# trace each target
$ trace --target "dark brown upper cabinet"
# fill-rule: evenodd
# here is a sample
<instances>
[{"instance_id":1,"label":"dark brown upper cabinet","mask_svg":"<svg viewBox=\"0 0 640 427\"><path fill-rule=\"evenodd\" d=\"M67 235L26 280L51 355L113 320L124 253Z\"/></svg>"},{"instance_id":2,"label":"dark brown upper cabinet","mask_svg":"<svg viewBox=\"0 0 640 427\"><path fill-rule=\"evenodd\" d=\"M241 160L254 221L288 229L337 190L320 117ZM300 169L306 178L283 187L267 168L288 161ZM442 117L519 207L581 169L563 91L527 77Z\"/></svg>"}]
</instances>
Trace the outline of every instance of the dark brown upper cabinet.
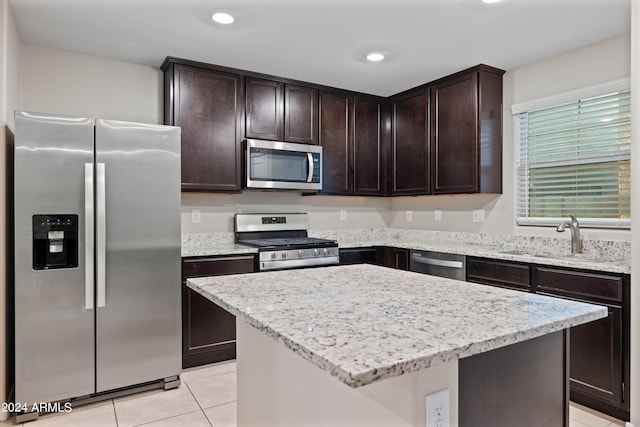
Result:
<instances>
[{"instance_id":1,"label":"dark brown upper cabinet","mask_svg":"<svg viewBox=\"0 0 640 427\"><path fill-rule=\"evenodd\" d=\"M365 97L342 91L330 91L320 90L320 104L320 144L323 148L323 188L322 193L348 195L382 195L381 180L381 128L380 99L375 97Z\"/></svg>"},{"instance_id":2,"label":"dark brown upper cabinet","mask_svg":"<svg viewBox=\"0 0 640 427\"><path fill-rule=\"evenodd\" d=\"M379 196L384 194L382 185L383 179L382 157L383 152L382 141L382 108L383 100L356 95L353 104L353 176L354 184L353 191L354 195L366 195Z\"/></svg>"},{"instance_id":3,"label":"dark brown upper cabinet","mask_svg":"<svg viewBox=\"0 0 640 427\"><path fill-rule=\"evenodd\" d=\"M390 167L392 175L390 195L422 195L430 193L430 160L428 123L429 117L429 88L422 87L402 94L392 98L391 103L391 160Z\"/></svg>"},{"instance_id":4,"label":"dark brown upper cabinet","mask_svg":"<svg viewBox=\"0 0 640 427\"><path fill-rule=\"evenodd\" d=\"M323 146L323 194L378 196L472 193L502 193L502 70L480 65L406 91L387 99L294 80L176 58L167 58L161 67L165 74L165 123L182 127L182 191L241 191L242 154L241 143L244 138L275 140Z\"/></svg>"},{"instance_id":5,"label":"dark brown upper cabinet","mask_svg":"<svg viewBox=\"0 0 640 427\"><path fill-rule=\"evenodd\" d=\"M320 123L319 130L320 134L319 141L323 149L323 188L321 192L335 194L352 194L353 190L352 155L351 113L353 98L349 93L337 91L321 91L319 97L319 119Z\"/></svg>"},{"instance_id":6,"label":"dark brown upper cabinet","mask_svg":"<svg viewBox=\"0 0 640 427\"><path fill-rule=\"evenodd\" d=\"M169 62L164 61L163 68L165 72L165 124L181 127L181 167L183 191L241 191L241 154L242 120L244 109L244 93L241 75L237 74Z\"/></svg>"},{"instance_id":7,"label":"dark brown upper cabinet","mask_svg":"<svg viewBox=\"0 0 640 427\"><path fill-rule=\"evenodd\" d=\"M284 109L285 107L284 124L284 140L289 142L310 144L314 145L318 145L318 90L314 88L304 86L289 84L285 84L284 90L285 96Z\"/></svg>"},{"instance_id":8,"label":"dark brown upper cabinet","mask_svg":"<svg viewBox=\"0 0 640 427\"><path fill-rule=\"evenodd\" d=\"M431 85L431 155L432 185L434 194L474 193L502 193L502 76L504 71L482 65L461 72L437 81Z\"/></svg>"},{"instance_id":9,"label":"dark brown upper cabinet","mask_svg":"<svg viewBox=\"0 0 640 427\"><path fill-rule=\"evenodd\" d=\"M245 81L246 93L246 103L245 134L247 138L252 138L311 144L317 144L318 124L317 89L298 85L288 84L282 82L254 77L247 77Z\"/></svg>"}]
</instances>

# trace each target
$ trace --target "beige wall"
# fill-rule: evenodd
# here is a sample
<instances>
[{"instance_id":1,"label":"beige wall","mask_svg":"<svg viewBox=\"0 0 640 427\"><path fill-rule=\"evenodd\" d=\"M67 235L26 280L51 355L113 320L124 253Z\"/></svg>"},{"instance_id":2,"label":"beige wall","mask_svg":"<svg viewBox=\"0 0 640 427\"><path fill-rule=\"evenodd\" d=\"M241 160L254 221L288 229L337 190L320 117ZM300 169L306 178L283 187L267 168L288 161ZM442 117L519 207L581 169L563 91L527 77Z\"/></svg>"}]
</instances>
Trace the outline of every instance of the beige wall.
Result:
<instances>
[{"instance_id":1,"label":"beige wall","mask_svg":"<svg viewBox=\"0 0 640 427\"><path fill-rule=\"evenodd\" d=\"M631 18L632 37L631 48L631 84L633 89L631 94L632 120L631 162L633 166L632 171L631 208L631 218L640 218L640 170L636 165L640 164L640 123L635 119L640 118L640 0L633 0ZM640 257L640 228L636 225L632 230L632 238L631 249L633 262L631 268L631 286L633 290L630 297L631 315L631 365L630 380L631 384L630 397L631 421L636 427L640 427L640 291L640 263L637 262Z\"/></svg>"},{"instance_id":2,"label":"beige wall","mask_svg":"<svg viewBox=\"0 0 640 427\"><path fill-rule=\"evenodd\" d=\"M538 61L506 72L504 76L503 133L503 195L470 195L405 198L393 198L390 202L390 226L396 228L417 228L433 230L451 230L492 233L558 236L554 228L532 227L518 227L515 223L514 203L515 161L513 121L510 105L534 100L581 88L630 76L630 33L622 35ZM630 241L631 232L627 230L594 230L586 229L582 232L585 238ZM485 209L486 222L472 223L472 209ZM434 220L434 209L442 209L443 217L441 223ZM412 210L413 222L406 221L406 210Z\"/></svg>"},{"instance_id":3,"label":"beige wall","mask_svg":"<svg viewBox=\"0 0 640 427\"><path fill-rule=\"evenodd\" d=\"M5 385L7 381L6 362L7 357L6 332L7 327L5 313L7 312L6 305L6 274L7 270L6 259L6 247L7 231L5 226L6 222L6 167L7 163L6 152L7 137L13 126L13 111L20 108L19 98L20 94L20 58L21 52L19 35L7 0L0 0L0 243L0 364L0 402L6 402L8 397ZM0 421L8 418L8 413L0 412Z\"/></svg>"},{"instance_id":4,"label":"beige wall","mask_svg":"<svg viewBox=\"0 0 640 427\"><path fill-rule=\"evenodd\" d=\"M248 192L238 195L187 193L182 196L182 228L184 232L207 232L232 231L232 214L241 211L304 211L310 213L311 228L384 227L413 228L511 234L556 235L553 229L536 227L516 227L513 208L514 176L513 123L510 109L511 105L595 84L629 76L629 34L620 36L539 61L507 72L504 77L504 148L503 159L504 191L503 195L471 195L376 198L309 196L283 192L266 193ZM158 69L31 45L23 44L23 61L22 108L35 111L94 116L162 123L162 74ZM630 232L584 230L585 237L630 240ZM485 223L472 223L472 209L485 208ZM191 209L201 209L201 224L191 223ZM442 209L443 221L434 221L434 209ZM339 220L342 208L347 210L347 221ZM406 221L406 210L412 210L413 221Z\"/></svg>"},{"instance_id":5,"label":"beige wall","mask_svg":"<svg viewBox=\"0 0 640 427\"><path fill-rule=\"evenodd\" d=\"M156 68L75 53L28 44L22 44L23 63L22 100L22 108L27 111L82 116L151 123L163 123L163 83L162 72Z\"/></svg>"},{"instance_id":6,"label":"beige wall","mask_svg":"<svg viewBox=\"0 0 640 427\"><path fill-rule=\"evenodd\" d=\"M182 232L233 232L233 215L238 212L267 212L271 213L286 212L309 212L310 229L378 228L388 227L388 200L383 198L363 197L314 196L305 196L292 192L263 192L259 191L232 195L197 193L182 193ZM201 210L201 223L195 224L191 222L191 213L193 209ZM346 220L340 220L340 212L343 208L346 212Z\"/></svg>"}]
</instances>

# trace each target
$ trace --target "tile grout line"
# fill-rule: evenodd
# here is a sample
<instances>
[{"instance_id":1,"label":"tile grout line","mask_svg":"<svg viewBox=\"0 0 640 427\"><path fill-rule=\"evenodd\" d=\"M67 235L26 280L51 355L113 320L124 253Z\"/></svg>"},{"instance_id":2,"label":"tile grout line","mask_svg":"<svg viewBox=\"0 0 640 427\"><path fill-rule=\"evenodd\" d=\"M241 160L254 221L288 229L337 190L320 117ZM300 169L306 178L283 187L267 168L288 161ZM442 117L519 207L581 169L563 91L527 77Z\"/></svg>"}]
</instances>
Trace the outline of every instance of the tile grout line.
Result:
<instances>
[{"instance_id":1,"label":"tile grout line","mask_svg":"<svg viewBox=\"0 0 640 427\"><path fill-rule=\"evenodd\" d=\"M182 414L180 414L172 416L158 420L151 421L140 424L137 424L130 427L141 427L147 425L151 425L151 424L172 419L191 414L198 413L198 412L203 413L203 414L207 420L207 421L211 426L211 424L206 416L202 410L197 410L189 412Z\"/></svg>"},{"instance_id":2,"label":"tile grout line","mask_svg":"<svg viewBox=\"0 0 640 427\"><path fill-rule=\"evenodd\" d=\"M211 427L213 427L213 423L209 419L203 409L200 403L195 396L192 391L188 384L185 380L181 378L183 383L185 387L186 386L189 392L200 409L201 413L205 416L205 418Z\"/></svg>"},{"instance_id":3,"label":"tile grout line","mask_svg":"<svg viewBox=\"0 0 640 427\"><path fill-rule=\"evenodd\" d=\"M115 401L114 399L110 399L116 423L116 427L119 427L118 418L117 413L115 407Z\"/></svg>"}]
</instances>

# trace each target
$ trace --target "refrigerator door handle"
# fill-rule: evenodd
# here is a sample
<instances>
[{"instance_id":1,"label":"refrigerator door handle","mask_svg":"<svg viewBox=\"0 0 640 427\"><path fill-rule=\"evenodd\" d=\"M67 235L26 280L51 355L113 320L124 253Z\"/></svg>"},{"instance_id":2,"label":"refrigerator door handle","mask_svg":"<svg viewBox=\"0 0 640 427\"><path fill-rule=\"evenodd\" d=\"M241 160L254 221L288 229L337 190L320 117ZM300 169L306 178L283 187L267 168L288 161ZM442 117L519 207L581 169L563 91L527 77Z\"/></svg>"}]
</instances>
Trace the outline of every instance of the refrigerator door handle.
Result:
<instances>
[{"instance_id":1,"label":"refrigerator door handle","mask_svg":"<svg viewBox=\"0 0 640 427\"><path fill-rule=\"evenodd\" d=\"M90 310L94 308L94 218L94 190L93 163L85 163L85 183L84 181L85 189L85 251L85 309Z\"/></svg>"},{"instance_id":2,"label":"refrigerator door handle","mask_svg":"<svg viewBox=\"0 0 640 427\"><path fill-rule=\"evenodd\" d=\"M105 195L106 183L105 163L97 163L96 184L96 207L97 213L96 217L97 225L97 242L96 249L97 261L96 265L97 271L97 308L105 307L106 301L106 211L106 199Z\"/></svg>"}]
</instances>

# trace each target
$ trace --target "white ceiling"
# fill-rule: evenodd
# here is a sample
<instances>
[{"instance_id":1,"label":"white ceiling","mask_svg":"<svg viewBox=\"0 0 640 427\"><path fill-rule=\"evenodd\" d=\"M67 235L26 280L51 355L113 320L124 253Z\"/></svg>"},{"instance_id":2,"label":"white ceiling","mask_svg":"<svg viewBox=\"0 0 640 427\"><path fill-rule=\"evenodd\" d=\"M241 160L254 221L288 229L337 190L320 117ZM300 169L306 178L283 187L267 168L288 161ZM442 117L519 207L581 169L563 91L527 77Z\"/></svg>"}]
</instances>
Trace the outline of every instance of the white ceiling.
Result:
<instances>
[{"instance_id":1,"label":"white ceiling","mask_svg":"<svg viewBox=\"0 0 640 427\"><path fill-rule=\"evenodd\" d=\"M508 70L551 55L630 31L630 0L504 0L499 4L486 5L476 0L9 0L23 42L159 67L166 55L249 70L358 91L386 96L480 63ZM231 9L237 13L237 23L225 27L212 23L209 13L215 9ZM369 49L381 49L389 52L389 59L382 63L367 63L362 57Z\"/></svg>"}]
</instances>

